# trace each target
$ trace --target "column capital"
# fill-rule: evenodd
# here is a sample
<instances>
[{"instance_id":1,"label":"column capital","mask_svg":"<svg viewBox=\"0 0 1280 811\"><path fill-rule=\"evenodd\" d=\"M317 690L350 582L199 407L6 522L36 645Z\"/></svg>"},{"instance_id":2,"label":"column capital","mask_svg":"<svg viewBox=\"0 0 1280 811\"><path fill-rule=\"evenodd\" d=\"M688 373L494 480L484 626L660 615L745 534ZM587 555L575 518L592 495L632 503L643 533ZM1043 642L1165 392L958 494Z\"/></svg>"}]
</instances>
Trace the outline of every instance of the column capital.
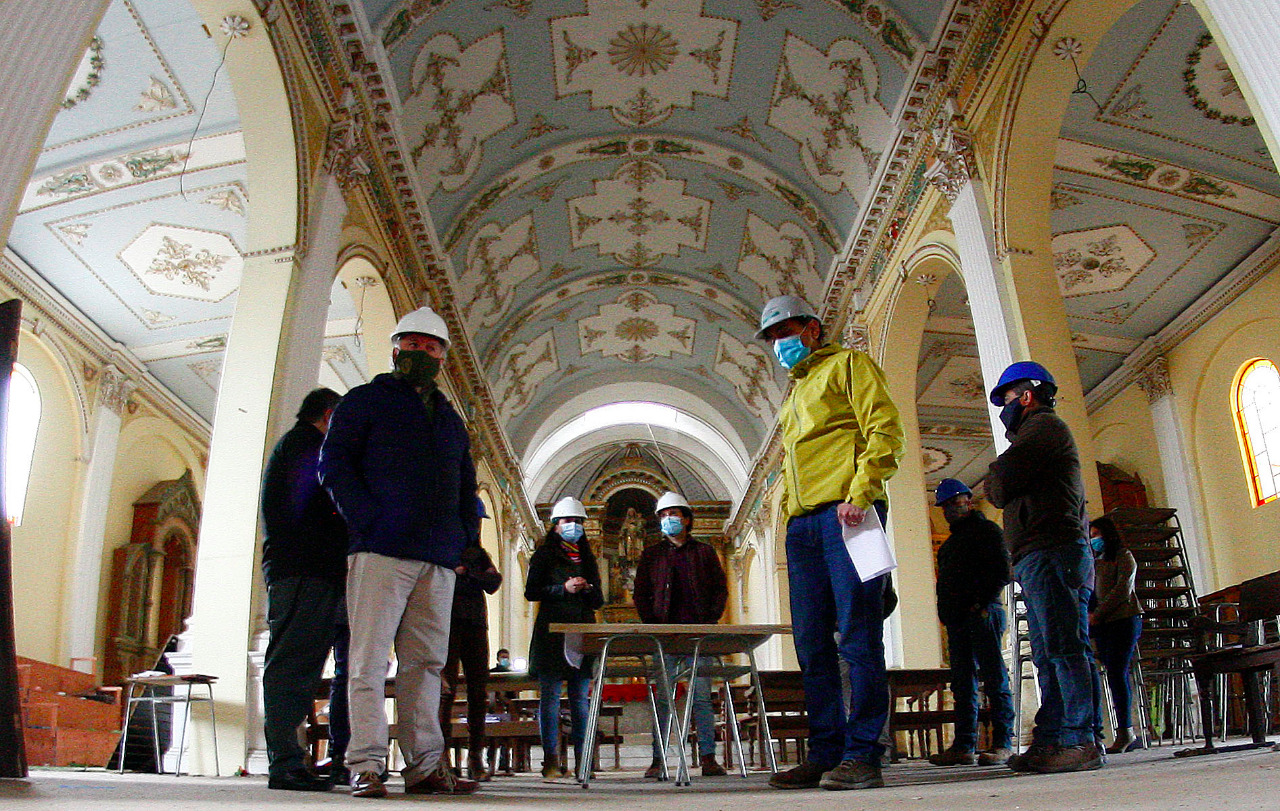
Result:
<instances>
[{"instance_id":1,"label":"column capital","mask_svg":"<svg viewBox=\"0 0 1280 811\"><path fill-rule=\"evenodd\" d=\"M842 343L846 348L855 349L866 353L870 353L870 346L869 333L865 325L850 322L844 327L842 338Z\"/></svg>"},{"instance_id":2,"label":"column capital","mask_svg":"<svg viewBox=\"0 0 1280 811\"><path fill-rule=\"evenodd\" d=\"M1147 396L1149 404L1153 404L1173 394L1173 389L1169 372L1167 358L1162 355L1157 357L1139 372L1138 384Z\"/></svg>"},{"instance_id":3,"label":"column capital","mask_svg":"<svg viewBox=\"0 0 1280 811\"><path fill-rule=\"evenodd\" d=\"M976 174L972 135L962 126L959 117L954 117L934 128L932 134L935 145L935 157L924 176L925 180L939 189L948 200L954 202L962 189Z\"/></svg>"},{"instance_id":4,"label":"column capital","mask_svg":"<svg viewBox=\"0 0 1280 811\"><path fill-rule=\"evenodd\" d=\"M371 173L367 149L360 135L360 120L352 89L348 88L344 96L344 105L347 114L344 119L331 123L326 141L323 166L324 171L334 177L344 191Z\"/></svg>"},{"instance_id":5,"label":"column capital","mask_svg":"<svg viewBox=\"0 0 1280 811\"><path fill-rule=\"evenodd\" d=\"M100 380L98 390L97 402L118 415L122 415L128 399L137 388L137 384L125 375L122 371L112 364L107 364L100 370L99 375Z\"/></svg>"}]
</instances>

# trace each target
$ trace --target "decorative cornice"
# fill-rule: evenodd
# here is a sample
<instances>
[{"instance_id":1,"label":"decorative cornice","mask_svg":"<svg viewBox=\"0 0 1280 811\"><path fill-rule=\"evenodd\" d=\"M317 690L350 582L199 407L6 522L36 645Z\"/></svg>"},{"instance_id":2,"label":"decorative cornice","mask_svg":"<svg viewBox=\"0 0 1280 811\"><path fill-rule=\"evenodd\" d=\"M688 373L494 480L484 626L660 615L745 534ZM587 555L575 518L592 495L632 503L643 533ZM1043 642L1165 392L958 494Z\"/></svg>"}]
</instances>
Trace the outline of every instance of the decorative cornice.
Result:
<instances>
[{"instance_id":1,"label":"decorative cornice","mask_svg":"<svg viewBox=\"0 0 1280 811\"><path fill-rule=\"evenodd\" d=\"M935 157L923 178L940 191L950 202L954 202L963 188L976 174L976 163L974 155L972 135L962 127L959 117L954 117L933 130L933 139L936 145Z\"/></svg>"},{"instance_id":2,"label":"decorative cornice","mask_svg":"<svg viewBox=\"0 0 1280 811\"><path fill-rule=\"evenodd\" d=\"M1173 389L1167 359L1164 355L1160 355L1140 371L1137 383L1146 394L1149 403L1153 404L1173 394Z\"/></svg>"}]
</instances>

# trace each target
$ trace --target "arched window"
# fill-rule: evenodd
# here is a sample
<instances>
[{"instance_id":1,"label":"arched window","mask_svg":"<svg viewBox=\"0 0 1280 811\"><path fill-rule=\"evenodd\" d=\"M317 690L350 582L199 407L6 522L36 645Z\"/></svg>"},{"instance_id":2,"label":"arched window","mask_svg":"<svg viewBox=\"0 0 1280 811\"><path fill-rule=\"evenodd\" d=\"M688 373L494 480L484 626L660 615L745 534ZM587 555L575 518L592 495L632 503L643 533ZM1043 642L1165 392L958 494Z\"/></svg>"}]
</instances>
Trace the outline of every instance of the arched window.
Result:
<instances>
[{"instance_id":1,"label":"arched window","mask_svg":"<svg viewBox=\"0 0 1280 811\"><path fill-rule=\"evenodd\" d=\"M1245 363L1237 374L1232 393L1232 403L1243 460L1255 506L1261 505L1276 499L1280 493L1280 372L1271 360L1259 358Z\"/></svg>"},{"instance_id":2,"label":"arched window","mask_svg":"<svg viewBox=\"0 0 1280 811\"><path fill-rule=\"evenodd\" d=\"M14 525L20 525L26 496L41 413L41 402L38 388L32 375L25 366L15 362L11 379L8 408L5 463L5 506L8 520Z\"/></svg>"}]
</instances>

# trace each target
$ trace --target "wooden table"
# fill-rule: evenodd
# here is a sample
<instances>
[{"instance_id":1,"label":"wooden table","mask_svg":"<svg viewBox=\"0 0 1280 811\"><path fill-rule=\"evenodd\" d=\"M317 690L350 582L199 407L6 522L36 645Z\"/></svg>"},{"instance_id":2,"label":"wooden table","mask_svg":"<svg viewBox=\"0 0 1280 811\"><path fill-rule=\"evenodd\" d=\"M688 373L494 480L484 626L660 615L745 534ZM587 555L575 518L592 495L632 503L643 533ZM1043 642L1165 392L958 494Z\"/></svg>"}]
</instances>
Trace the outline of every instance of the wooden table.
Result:
<instances>
[{"instance_id":1,"label":"wooden table","mask_svg":"<svg viewBox=\"0 0 1280 811\"><path fill-rule=\"evenodd\" d=\"M650 685L670 696L678 755L676 786L691 785L685 743L692 719L693 684L686 693L683 718L674 708L674 694L663 656L688 656L692 660L687 672L690 679L699 676L727 679L749 674L752 683L759 688L759 674L753 651L775 634L790 634L789 625L652 624L636 623L552 623L549 631L566 634L567 645L577 644L583 654L598 655L583 751L592 752L599 721L601 700L610 656L630 656L653 657L653 665L627 674L643 677ZM714 658L745 653L749 663L747 668L700 662L705 658ZM742 777L747 776L734 710L729 708L732 735ZM591 775L590 763L579 763L578 780L584 789L589 787ZM661 733L657 707L651 690L650 704L655 736ZM760 715L767 726L762 690L756 689ZM665 780L669 774L663 748L660 779ZM768 759L771 771L776 773L777 765L770 746ZM655 670L659 681L655 687L649 679Z\"/></svg>"}]
</instances>

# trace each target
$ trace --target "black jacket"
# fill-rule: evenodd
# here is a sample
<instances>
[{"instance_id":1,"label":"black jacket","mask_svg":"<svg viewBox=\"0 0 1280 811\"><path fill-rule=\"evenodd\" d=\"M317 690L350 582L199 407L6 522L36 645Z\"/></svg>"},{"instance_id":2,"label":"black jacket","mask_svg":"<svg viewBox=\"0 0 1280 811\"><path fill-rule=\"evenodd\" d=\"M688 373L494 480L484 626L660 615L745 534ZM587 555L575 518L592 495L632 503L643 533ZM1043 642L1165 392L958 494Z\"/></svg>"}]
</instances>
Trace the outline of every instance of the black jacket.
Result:
<instances>
[{"instance_id":1,"label":"black jacket","mask_svg":"<svg viewBox=\"0 0 1280 811\"><path fill-rule=\"evenodd\" d=\"M347 393L334 411L320 457L320 477L349 527L351 552L372 552L391 557L431 562L451 569L459 566L462 549L480 533L476 507L476 479L466 427L445 396L437 390L431 395L432 414L412 385L386 372Z\"/></svg>"},{"instance_id":2,"label":"black jacket","mask_svg":"<svg viewBox=\"0 0 1280 811\"><path fill-rule=\"evenodd\" d=\"M299 421L277 443L267 463L264 475L261 505L264 530L262 566L267 584L292 576L321 577L341 584L345 577L348 540L346 526L320 483L317 473L317 465L324 434L313 425Z\"/></svg>"},{"instance_id":3,"label":"black jacket","mask_svg":"<svg viewBox=\"0 0 1280 811\"><path fill-rule=\"evenodd\" d=\"M546 674L562 678L571 675L590 672L590 658L584 659L581 669L573 669L564 658L564 634L549 632L549 625L557 622L590 623L595 621L595 611L603 605L600 576L596 560L585 537L579 541L580 560L577 564L571 561L560 545L560 536L553 529L530 560L525 590L526 600L540 603L532 632L529 654L529 672L531 676ZM564 582L575 576L585 577L592 588L572 594L565 591Z\"/></svg>"},{"instance_id":4,"label":"black jacket","mask_svg":"<svg viewBox=\"0 0 1280 811\"><path fill-rule=\"evenodd\" d=\"M487 609L486 594L494 594L501 586L504 577L496 569L489 554L479 544L465 547L461 556L462 565L467 571L456 576L451 618L452 626L465 625L487 628Z\"/></svg>"},{"instance_id":5,"label":"black jacket","mask_svg":"<svg viewBox=\"0 0 1280 811\"><path fill-rule=\"evenodd\" d=\"M1029 552L1080 542L1087 537L1085 511L1085 496L1077 446L1066 423L1050 408L1040 408L1030 413L1010 436L1011 444L990 466L986 484L987 495L992 504L1003 508L1005 541L1015 563Z\"/></svg>"},{"instance_id":6,"label":"black jacket","mask_svg":"<svg viewBox=\"0 0 1280 811\"><path fill-rule=\"evenodd\" d=\"M1000 592L1011 579L1010 558L1005 546L1000 528L975 509L970 514L950 525L951 534L938 550L937 610L940 620L947 625L961 622L971 614L979 612L1000 598Z\"/></svg>"}]
</instances>

